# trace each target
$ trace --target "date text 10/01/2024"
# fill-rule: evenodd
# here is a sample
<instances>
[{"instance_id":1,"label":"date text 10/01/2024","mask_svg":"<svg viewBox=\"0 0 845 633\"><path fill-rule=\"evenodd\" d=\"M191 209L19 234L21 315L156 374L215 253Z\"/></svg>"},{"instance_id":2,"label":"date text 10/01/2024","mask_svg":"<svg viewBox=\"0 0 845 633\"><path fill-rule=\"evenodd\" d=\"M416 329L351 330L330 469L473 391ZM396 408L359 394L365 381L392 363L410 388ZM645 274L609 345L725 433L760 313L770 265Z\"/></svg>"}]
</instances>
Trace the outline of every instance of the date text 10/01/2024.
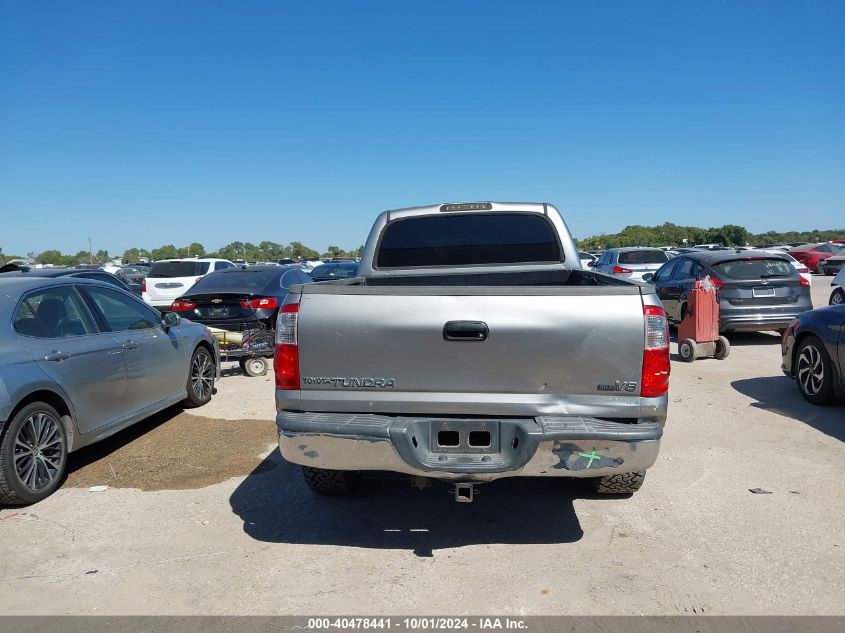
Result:
<instances>
[{"instance_id":1,"label":"date text 10/01/2024","mask_svg":"<svg viewBox=\"0 0 845 633\"><path fill-rule=\"evenodd\" d=\"M397 618L375 617L351 617L347 618L309 618L306 629L311 630L419 630L528 630L526 620L515 618L485 617L472 619L468 618L426 617L411 617Z\"/></svg>"}]
</instances>

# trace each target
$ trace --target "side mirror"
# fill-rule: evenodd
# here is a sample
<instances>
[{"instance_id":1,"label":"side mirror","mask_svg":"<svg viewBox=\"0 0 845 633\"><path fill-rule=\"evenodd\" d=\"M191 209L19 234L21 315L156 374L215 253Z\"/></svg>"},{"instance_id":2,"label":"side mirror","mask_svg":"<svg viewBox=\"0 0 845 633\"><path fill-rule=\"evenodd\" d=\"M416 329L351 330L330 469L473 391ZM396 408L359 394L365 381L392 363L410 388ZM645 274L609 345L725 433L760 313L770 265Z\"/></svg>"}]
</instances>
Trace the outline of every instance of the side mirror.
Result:
<instances>
[{"instance_id":1,"label":"side mirror","mask_svg":"<svg viewBox=\"0 0 845 633\"><path fill-rule=\"evenodd\" d=\"M177 314L173 312L167 312L162 315L161 323L165 331L167 331L171 328L179 325L181 321L181 317Z\"/></svg>"},{"instance_id":2,"label":"side mirror","mask_svg":"<svg viewBox=\"0 0 845 633\"><path fill-rule=\"evenodd\" d=\"M654 274L652 273L647 273L642 276L642 280L645 282L651 282L654 278Z\"/></svg>"},{"instance_id":3,"label":"side mirror","mask_svg":"<svg viewBox=\"0 0 845 633\"><path fill-rule=\"evenodd\" d=\"M594 261L588 261L587 264L588 267L595 267L597 264L597 262L593 260Z\"/></svg>"}]
</instances>

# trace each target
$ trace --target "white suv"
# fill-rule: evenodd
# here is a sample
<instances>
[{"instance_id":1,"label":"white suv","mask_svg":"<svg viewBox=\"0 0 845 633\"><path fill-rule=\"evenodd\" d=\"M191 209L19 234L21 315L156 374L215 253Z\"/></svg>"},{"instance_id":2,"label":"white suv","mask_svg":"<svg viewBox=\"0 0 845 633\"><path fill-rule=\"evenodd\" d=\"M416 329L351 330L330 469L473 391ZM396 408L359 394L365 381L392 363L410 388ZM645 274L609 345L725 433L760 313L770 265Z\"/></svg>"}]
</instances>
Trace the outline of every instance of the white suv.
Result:
<instances>
[{"instance_id":1,"label":"white suv","mask_svg":"<svg viewBox=\"0 0 845 633\"><path fill-rule=\"evenodd\" d=\"M162 311L167 311L174 300L186 292L200 279L208 273L235 267L233 263L227 260L208 258L184 258L157 261L152 266L149 273L142 284L142 297L150 305Z\"/></svg>"}]
</instances>

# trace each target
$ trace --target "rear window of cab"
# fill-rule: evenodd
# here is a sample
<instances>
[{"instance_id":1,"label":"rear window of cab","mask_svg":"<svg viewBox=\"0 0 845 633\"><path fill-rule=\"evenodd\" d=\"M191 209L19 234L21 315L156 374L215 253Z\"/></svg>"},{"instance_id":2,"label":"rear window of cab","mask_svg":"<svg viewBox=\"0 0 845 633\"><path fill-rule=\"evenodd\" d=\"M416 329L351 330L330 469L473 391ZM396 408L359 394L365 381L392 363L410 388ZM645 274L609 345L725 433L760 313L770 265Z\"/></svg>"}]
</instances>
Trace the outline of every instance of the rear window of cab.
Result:
<instances>
[{"instance_id":1,"label":"rear window of cab","mask_svg":"<svg viewBox=\"0 0 845 633\"><path fill-rule=\"evenodd\" d=\"M376 261L377 268L398 268L487 265L526 263L549 263L562 261L560 248L554 228L545 216L532 213L473 213L467 214L415 217L397 220L387 225L382 235Z\"/></svg>"}]
</instances>

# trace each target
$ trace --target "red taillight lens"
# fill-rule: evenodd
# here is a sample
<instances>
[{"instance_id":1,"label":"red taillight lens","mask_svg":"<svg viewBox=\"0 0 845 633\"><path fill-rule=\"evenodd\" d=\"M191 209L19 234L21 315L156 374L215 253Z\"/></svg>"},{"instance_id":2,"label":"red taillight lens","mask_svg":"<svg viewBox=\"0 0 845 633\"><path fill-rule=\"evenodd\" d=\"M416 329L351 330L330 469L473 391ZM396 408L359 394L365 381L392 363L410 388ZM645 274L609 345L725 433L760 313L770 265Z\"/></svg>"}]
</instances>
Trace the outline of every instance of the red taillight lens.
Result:
<instances>
[{"instance_id":1,"label":"red taillight lens","mask_svg":"<svg viewBox=\"0 0 845 633\"><path fill-rule=\"evenodd\" d=\"M645 342L643 356L643 364L641 382L641 397L657 397L667 393L669 385L670 365L668 322L664 310L656 306L644 306L643 311L645 323Z\"/></svg>"},{"instance_id":2,"label":"red taillight lens","mask_svg":"<svg viewBox=\"0 0 845 633\"><path fill-rule=\"evenodd\" d=\"M811 287L811 283L810 279L800 276L800 282L802 286L807 287Z\"/></svg>"},{"instance_id":3,"label":"red taillight lens","mask_svg":"<svg viewBox=\"0 0 845 633\"><path fill-rule=\"evenodd\" d=\"M724 286L724 282L720 279L716 277L711 276L709 279L712 284L718 289L720 289Z\"/></svg>"},{"instance_id":4,"label":"red taillight lens","mask_svg":"<svg viewBox=\"0 0 845 633\"><path fill-rule=\"evenodd\" d=\"M277 389L292 390L300 390L300 382L297 328L299 304L288 304L283 306L277 317L274 364L275 380Z\"/></svg>"},{"instance_id":5,"label":"red taillight lens","mask_svg":"<svg viewBox=\"0 0 845 633\"><path fill-rule=\"evenodd\" d=\"M243 308L262 309L274 309L278 306L277 299L273 297L267 298L254 298L250 300L243 300L239 303Z\"/></svg>"},{"instance_id":6,"label":"red taillight lens","mask_svg":"<svg viewBox=\"0 0 845 633\"><path fill-rule=\"evenodd\" d=\"M195 309L197 304L193 302L176 300L171 305L170 310L174 312L186 311L190 311Z\"/></svg>"},{"instance_id":7,"label":"red taillight lens","mask_svg":"<svg viewBox=\"0 0 845 633\"><path fill-rule=\"evenodd\" d=\"M146 280L144 277L141 282L141 289L142 293L148 292L147 291L147 287Z\"/></svg>"},{"instance_id":8,"label":"red taillight lens","mask_svg":"<svg viewBox=\"0 0 845 633\"><path fill-rule=\"evenodd\" d=\"M615 265L611 271L615 274L629 274L633 272L632 270L618 265Z\"/></svg>"}]
</instances>

